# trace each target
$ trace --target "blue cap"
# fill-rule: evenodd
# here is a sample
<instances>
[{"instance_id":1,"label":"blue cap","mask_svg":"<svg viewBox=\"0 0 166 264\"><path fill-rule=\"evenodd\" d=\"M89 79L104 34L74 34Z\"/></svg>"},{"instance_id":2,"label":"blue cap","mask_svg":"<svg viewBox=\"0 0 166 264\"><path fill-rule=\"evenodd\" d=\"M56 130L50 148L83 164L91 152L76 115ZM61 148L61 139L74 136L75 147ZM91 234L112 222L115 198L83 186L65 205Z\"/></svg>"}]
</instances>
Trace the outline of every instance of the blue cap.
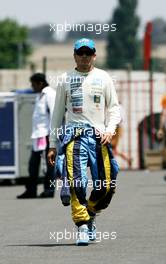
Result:
<instances>
[{"instance_id":1,"label":"blue cap","mask_svg":"<svg viewBox=\"0 0 166 264\"><path fill-rule=\"evenodd\" d=\"M92 50L96 51L95 46L95 44L93 40L85 38L84 38L77 40L74 45L74 49L77 50L81 48L82 47L87 47Z\"/></svg>"}]
</instances>

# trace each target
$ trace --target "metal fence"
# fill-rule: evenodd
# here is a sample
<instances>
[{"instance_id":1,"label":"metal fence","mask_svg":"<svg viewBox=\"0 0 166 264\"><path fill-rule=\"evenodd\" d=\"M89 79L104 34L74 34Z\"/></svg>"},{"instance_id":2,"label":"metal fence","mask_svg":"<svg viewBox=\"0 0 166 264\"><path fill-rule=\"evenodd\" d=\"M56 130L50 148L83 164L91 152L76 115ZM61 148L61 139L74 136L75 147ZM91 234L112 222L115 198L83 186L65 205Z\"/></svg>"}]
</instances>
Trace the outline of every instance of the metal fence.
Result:
<instances>
[{"instance_id":1,"label":"metal fence","mask_svg":"<svg viewBox=\"0 0 166 264\"><path fill-rule=\"evenodd\" d=\"M130 165L124 160L118 156L117 158L120 164L121 168L127 169L129 168L136 169L145 167L141 162L144 158L143 156L145 151L148 149L155 149L161 147L158 143L156 139L156 133L158 129L159 125L159 114L161 111L160 101L164 93L166 93L166 77L155 74L154 75L152 80L146 78L142 80L133 78L133 76L128 75L128 80L121 80L117 82L117 90L120 103L121 102L123 110L123 114L125 115L123 125L123 133L119 145L119 151L123 153L132 158L132 164Z\"/></svg>"}]
</instances>

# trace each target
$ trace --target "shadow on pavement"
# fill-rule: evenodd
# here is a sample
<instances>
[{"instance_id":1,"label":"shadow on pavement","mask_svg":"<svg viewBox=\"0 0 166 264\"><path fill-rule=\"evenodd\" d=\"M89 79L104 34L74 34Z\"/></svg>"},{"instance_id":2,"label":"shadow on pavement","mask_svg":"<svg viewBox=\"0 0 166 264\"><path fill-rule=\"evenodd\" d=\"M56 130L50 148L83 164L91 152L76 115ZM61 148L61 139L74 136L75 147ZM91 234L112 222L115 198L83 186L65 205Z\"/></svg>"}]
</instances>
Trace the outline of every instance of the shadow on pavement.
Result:
<instances>
[{"instance_id":1,"label":"shadow on pavement","mask_svg":"<svg viewBox=\"0 0 166 264\"><path fill-rule=\"evenodd\" d=\"M49 247L64 246L76 246L76 244L74 243L69 244L65 243L59 244L61 243L56 243L58 244L24 244L10 245L5 245L8 247ZM92 244L90 245L94 245L94 243L89 243L89 245Z\"/></svg>"}]
</instances>

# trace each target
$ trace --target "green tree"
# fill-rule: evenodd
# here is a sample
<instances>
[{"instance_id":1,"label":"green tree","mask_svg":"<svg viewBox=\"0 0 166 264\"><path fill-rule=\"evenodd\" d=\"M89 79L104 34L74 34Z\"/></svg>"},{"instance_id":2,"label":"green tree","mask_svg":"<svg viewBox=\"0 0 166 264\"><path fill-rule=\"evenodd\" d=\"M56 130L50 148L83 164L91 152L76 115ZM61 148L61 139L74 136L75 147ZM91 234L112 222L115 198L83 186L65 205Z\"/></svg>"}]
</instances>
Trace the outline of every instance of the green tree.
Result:
<instances>
[{"instance_id":1,"label":"green tree","mask_svg":"<svg viewBox=\"0 0 166 264\"><path fill-rule=\"evenodd\" d=\"M107 57L106 64L108 68L115 68L113 69L125 68L127 64L131 64L133 68L138 68L139 52L139 43L137 37L137 32L139 24L139 19L136 14L137 0L119 0L119 6L115 10L112 18L110 23L116 24L116 31L112 32L109 32L107 39Z\"/></svg>"},{"instance_id":2,"label":"green tree","mask_svg":"<svg viewBox=\"0 0 166 264\"><path fill-rule=\"evenodd\" d=\"M31 48L27 41L28 35L28 30L26 26L21 26L14 20L8 19L3 20L0 21L0 69L8 68L9 69L19 68L25 65L27 57L31 52Z\"/></svg>"}]
</instances>

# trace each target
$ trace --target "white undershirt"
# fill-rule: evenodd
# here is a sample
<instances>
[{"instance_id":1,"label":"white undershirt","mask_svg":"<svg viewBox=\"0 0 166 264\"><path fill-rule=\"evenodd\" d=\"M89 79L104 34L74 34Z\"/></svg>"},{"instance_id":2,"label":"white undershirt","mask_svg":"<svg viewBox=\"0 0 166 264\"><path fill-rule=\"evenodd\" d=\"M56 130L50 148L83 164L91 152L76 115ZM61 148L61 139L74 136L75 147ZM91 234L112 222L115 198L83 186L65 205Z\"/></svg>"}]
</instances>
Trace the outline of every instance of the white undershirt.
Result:
<instances>
[{"instance_id":1,"label":"white undershirt","mask_svg":"<svg viewBox=\"0 0 166 264\"><path fill-rule=\"evenodd\" d=\"M104 71L97 68L92 68L94 69L87 73L82 73L75 70L71 72L64 73L61 79L63 81L57 85L55 105L51 125L51 131L56 132L50 134L50 147L56 147L57 141L57 131L62 124L63 117L65 112L65 106L67 110L66 115L66 124L78 123L87 123L104 133L105 132L109 132L114 134L116 127L120 123L121 119L120 110L118 101L117 96L113 82L109 75Z\"/></svg>"}]
</instances>

